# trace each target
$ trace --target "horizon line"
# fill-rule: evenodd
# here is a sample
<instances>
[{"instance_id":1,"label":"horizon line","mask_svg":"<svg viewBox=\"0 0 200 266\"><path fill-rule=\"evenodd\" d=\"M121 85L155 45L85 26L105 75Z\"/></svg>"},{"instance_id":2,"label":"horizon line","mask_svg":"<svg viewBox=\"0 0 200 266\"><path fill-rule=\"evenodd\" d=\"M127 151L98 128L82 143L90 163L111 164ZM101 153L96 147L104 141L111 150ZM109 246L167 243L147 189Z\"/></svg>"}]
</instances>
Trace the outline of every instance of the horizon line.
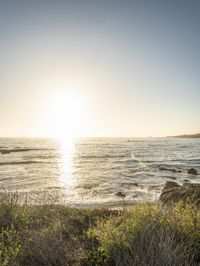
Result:
<instances>
[{"instance_id":1,"label":"horizon line","mask_svg":"<svg viewBox=\"0 0 200 266\"><path fill-rule=\"evenodd\" d=\"M92 138L166 138L171 137L188 136L196 135L200 134L200 133L191 133L185 134L185 133L183 134L171 135L157 136L153 136L149 135L145 136L97 136L99 135L93 136L77 136L70 138L73 139ZM31 135L29 136L0 136L0 138L28 138L45 139L43 138L50 139L60 139L59 137L53 136L34 136L35 135L31 136Z\"/></svg>"}]
</instances>

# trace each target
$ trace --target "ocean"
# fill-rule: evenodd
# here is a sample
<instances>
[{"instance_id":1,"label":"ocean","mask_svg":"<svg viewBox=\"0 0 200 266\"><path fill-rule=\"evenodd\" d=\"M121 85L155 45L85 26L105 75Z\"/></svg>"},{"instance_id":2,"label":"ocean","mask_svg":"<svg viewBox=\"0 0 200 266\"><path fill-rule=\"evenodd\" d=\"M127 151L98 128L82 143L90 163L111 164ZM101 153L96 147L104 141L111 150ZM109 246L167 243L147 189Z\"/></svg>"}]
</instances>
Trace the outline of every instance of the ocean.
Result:
<instances>
[{"instance_id":1,"label":"ocean","mask_svg":"<svg viewBox=\"0 0 200 266\"><path fill-rule=\"evenodd\" d=\"M88 207L114 207L131 204L141 201L157 201L160 193L166 181L175 181L181 184L184 182L200 182L200 175L194 176L187 173L188 169L193 167L200 172L200 139L166 138L91 138L79 139L68 141L59 141L51 139L17 138L0 138L0 189L26 195L32 195L33 202L37 195L51 195L55 202L62 199L62 203L72 206L81 208Z\"/></svg>"}]
</instances>

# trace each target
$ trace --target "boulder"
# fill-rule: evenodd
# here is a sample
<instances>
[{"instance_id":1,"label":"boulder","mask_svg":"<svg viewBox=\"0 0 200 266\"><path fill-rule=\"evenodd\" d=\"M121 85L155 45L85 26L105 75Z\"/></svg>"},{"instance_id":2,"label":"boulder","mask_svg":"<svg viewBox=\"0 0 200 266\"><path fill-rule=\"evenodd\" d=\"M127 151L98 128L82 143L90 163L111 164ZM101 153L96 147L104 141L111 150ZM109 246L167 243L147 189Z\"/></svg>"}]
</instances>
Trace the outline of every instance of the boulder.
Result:
<instances>
[{"instance_id":1,"label":"boulder","mask_svg":"<svg viewBox=\"0 0 200 266\"><path fill-rule=\"evenodd\" d=\"M192 168L191 168L188 170L188 174L197 175L198 175L198 173L196 169Z\"/></svg>"},{"instance_id":2,"label":"boulder","mask_svg":"<svg viewBox=\"0 0 200 266\"><path fill-rule=\"evenodd\" d=\"M124 197L122 198L126 197L126 194L120 191L115 194L115 195L119 197Z\"/></svg>"},{"instance_id":3,"label":"boulder","mask_svg":"<svg viewBox=\"0 0 200 266\"><path fill-rule=\"evenodd\" d=\"M179 169L180 170L176 170L176 173L181 173L183 172Z\"/></svg>"},{"instance_id":4,"label":"boulder","mask_svg":"<svg viewBox=\"0 0 200 266\"><path fill-rule=\"evenodd\" d=\"M165 184L164 189L169 189L173 188L180 187L180 186L177 182L171 181L167 181Z\"/></svg>"},{"instance_id":5,"label":"boulder","mask_svg":"<svg viewBox=\"0 0 200 266\"><path fill-rule=\"evenodd\" d=\"M185 183L181 186L179 185L175 182L171 182L167 181L162 191L160 196L160 200L164 203L171 203L181 201L185 203L194 203L200 206L200 184L196 183Z\"/></svg>"}]
</instances>

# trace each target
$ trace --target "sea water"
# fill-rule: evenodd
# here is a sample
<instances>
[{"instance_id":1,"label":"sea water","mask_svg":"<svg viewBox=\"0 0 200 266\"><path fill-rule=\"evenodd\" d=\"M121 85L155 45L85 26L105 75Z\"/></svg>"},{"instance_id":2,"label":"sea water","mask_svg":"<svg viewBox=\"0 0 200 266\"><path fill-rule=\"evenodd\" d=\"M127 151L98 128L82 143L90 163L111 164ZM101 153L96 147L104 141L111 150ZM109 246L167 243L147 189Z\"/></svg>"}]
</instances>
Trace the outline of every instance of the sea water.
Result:
<instances>
[{"instance_id":1,"label":"sea water","mask_svg":"<svg viewBox=\"0 0 200 266\"><path fill-rule=\"evenodd\" d=\"M67 205L78 207L96 207L119 206L123 204L130 204L140 201L156 201L159 197L161 191L166 181L175 181L181 184L184 182L200 182L200 175L194 176L187 173L188 169L192 167L199 171L200 169L200 139L164 138L91 138L68 140L63 140L24 138L0 138L0 189L5 190L33 195L38 194L53 194L58 196L62 195L62 199Z\"/></svg>"}]
</instances>

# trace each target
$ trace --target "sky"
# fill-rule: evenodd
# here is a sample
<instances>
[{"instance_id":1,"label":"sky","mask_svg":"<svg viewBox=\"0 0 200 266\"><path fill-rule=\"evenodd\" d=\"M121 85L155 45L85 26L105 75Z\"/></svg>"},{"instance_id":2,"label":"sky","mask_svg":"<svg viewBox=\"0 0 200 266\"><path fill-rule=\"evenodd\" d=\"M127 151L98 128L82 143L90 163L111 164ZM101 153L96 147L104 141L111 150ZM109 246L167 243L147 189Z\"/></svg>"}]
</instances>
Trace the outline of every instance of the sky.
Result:
<instances>
[{"instance_id":1,"label":"sky","mask_svg":"<svg viewBox=\"0 0 200 266\"><path fill-rule=\"evenodd\" d=\"M200 19L200 1L196 0L131 0L78 0L60 0L54 1L48 0L0 0L0 136L8 137L35 136L102 136L129 137L162 136L189 133L196 133L200 131Z\"/></svg>"}]
</instances>

